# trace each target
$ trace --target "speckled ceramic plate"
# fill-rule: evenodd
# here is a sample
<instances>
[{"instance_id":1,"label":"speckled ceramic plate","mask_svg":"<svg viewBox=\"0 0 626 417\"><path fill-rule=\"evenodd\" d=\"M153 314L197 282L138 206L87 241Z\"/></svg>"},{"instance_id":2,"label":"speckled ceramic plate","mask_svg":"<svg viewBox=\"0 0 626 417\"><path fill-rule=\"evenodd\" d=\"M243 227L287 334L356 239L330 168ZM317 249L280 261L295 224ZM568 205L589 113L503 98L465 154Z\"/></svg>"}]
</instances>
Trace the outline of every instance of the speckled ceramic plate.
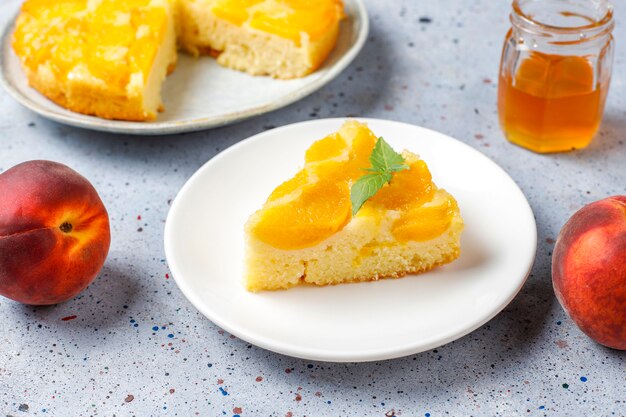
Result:
<instances>
[{"instance_id":1,"label":"speckled ceramic plate","mask_svg":"<svg viewBox=\"0 0 626 417\"><path fill-rule=\"evenodd\" d=\"M296 173L302 165L305 151L312 142L338 129L344 120L327 119L294 124L262 133L229 148L200 168L182 188L172 205L165 227L165 250L170 269L180 289L195 307L216 324L244 340L275 352L308 359L345 362L389 359L428 350L461 337L487 322L505 307L522 287L533 263L536 249L536 225L528 202L514 181L492 161L474 149L445 135L416 126L383 120L364 119L376 134L383 136L395 149L407 149L420 154L430 167L435 182L457 198L466 226L462 239L462 255L455 262L430 272L401 279L326 287L302 287L276 292L248 293L242 283L244 249L243 228L248 216L258 209L276 186Z\"/></svg>"},{"instance_id":2,"label":"speckled ceramic plate","mask_svg":"<svg viewBox=\"0 0 626 417\"><path fill-rule=\"evenodd\" d=\"M69 125L103 131L132 134L150 135L169 134L200 130L227 124L272 111L290 104L303 98L317 90L333 79L352 62L366 41L369 26L367 13L362 0L344 0L348 17L342 24L337 45L323 66L318 71L304 78L292 80L275 80L268 77L255 77L219 66L213 59L206 57L197 60L181 52L176 70L164 83L163 98L166 109L155 122L142 123L138 122L111 121L72 112L60 107L29 87L18 60L10 45L14 22L8 16L15 16L21 0L3 0L0 4L0 22L6 22L1 48L0 84L20 103L44 117Z\"/></svg>"}]
</instances>

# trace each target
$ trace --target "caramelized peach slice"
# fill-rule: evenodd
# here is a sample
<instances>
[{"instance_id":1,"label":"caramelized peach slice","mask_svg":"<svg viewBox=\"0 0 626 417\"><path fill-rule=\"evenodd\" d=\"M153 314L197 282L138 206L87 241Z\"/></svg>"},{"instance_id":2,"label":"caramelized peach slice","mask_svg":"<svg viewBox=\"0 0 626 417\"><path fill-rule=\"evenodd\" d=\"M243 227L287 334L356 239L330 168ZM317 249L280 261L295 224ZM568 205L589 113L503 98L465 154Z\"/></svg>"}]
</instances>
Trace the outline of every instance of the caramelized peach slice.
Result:
<instances>
[{"instance_id":1,"label":"caramelized peach slice","mask_svg":"<svg viewBox=\"0 0 626 417\"><path fill-rule=\"evenodd\" d=\"M392 233L396 239L402 242L413 241L425 241L433 239L439 236L448 229L457 209L457 202L447 193L441 190L437 199L430 203L422 206L418 206L410 209L406 212L393 224Z\"/></svg>"},{"instance_id":2,"label":"caramelized peach slice","mask_svg":"<svg viewBox=\"0 0 626 417\"><path fill-rule=\"evenodd\" d=\"M218 17L238 26L248 23L250 27L288 39L293 40L296 44L300 44L302 33L306 33L310 39L317 39L324 35L326 31L335 21L338 15L342 14L342 3L336 0L324 1L296 0L276 0L272 2L265 2L261 0L220 0L212 9L213 13Z\"/></svg>"},{"instance_id":3,"label":"caramelized peach slice","mask_svg":"<svg viewBox=\"0 0 626 417\"><path fill-rule=\"evenodd\" d=\"M276 0L270 8L260 8L255 11L249 23L252 28L258 29L293 41L299 46L304 32L312 41L321 38L343 12L341 2L333 0L327 1Z\"/></svg>"},{"instance_id":4,"label":"caramelized peach slice","mask_svg":"<svg viewBox=\"0 0 626 417\"><path fill-rule=\"evenodd\" d=\"M337 157L341 155L348 145L343 138L337 133L334 133L322 139L317 141L306 151L305 158L305 162L309 163L321 161Z\"/></svg>"},{"instance_id":5,"label":"caramelized peach slice","mask_svg":"<svg viewBox=\"0 0 626 417\"><path fill-rule=\"evenodd\" d=\"M221 0L216 4L212 10L216 16L229 22L235 25L240 26L248 20L250 15L248 9L264 0Z\"/></svg>"},{"instance_id":6,"label":"caramelized peach slice","mask_svg":"<svg viewBox=\"0 0 626 417\"><path fill-rule=\"evenodd\" d=\"M252 232L260 240L280 249L299 249L313 246L331 236L345 226L351 217L351 205L348 185L344 183L338 183L326 181L321 181L313 185L304 188L298 198L287 203L269 207L264 210L261 220L256 224Z\"/></svg>"},{"instance_id":7,"label":"caramelized peach slice","mask_svg":"<svg viewBox=\"0 0 626 417\"><path fill-rule=\"evenodd\" d=\"M421 205L433 199L434 191L432 177L425 162L421 160L409 164L411 169L395 173L390 184L382 188L375 196L370 199L369 203L392 210L396 210L404 208L410 205Z\"/></svg>"},{"instance_id":8,"label":"caramelized peach slice","mask_svg":"<svg viewBox=\"0 0 626 417\"><path fill-rule=\"evenodd\" d=\"M276 188L269 197L267 201L273 201L288 195L294 192L302 187L308 183L309 175L307 170L303 169L296 174L293 178L285 182Z\"/></svg>"},{"instance_id":9,"label":"caramelized peach slice","mask_svg":"<svg viewBox=\"0 0 626 417\"><path fill-rule=\"evenodd\" d=\"M65 16L83 10L87 7L87 0L67 0L59 2L55 1L51 2L50 0L27 0L22 7L22 11L31 15L39 17L42 16L47 16L51 18L58 16Z\"/></svg>"},{"instance_id":10,"label":"caramelized peach slice","mask_svg":"<svg viewBox=\"0 0 626 417\"><path fill-rule=\"evenodd\" d=\"M336 181L344 181L351 184L367 172L364 170L371 166L369 158L374 147L377 139L370 130L365 127L360 126L357 131L349 133L353 137L351 147L348 153L347 159L340 161L336 161L332 160L324 162L313 168L315 173L320 177L328 178L332 178Z\"/></svg>"}]
</instances>

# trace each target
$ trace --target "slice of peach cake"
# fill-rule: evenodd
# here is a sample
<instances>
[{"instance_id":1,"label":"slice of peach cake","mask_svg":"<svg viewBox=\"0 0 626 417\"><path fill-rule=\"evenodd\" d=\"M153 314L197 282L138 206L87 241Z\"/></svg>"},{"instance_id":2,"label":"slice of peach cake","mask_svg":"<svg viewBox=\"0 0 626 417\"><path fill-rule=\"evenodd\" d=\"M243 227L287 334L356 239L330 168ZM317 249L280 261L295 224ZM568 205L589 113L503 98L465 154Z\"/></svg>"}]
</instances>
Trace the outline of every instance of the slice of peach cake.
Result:
<instances>
[{"instance_id":1,"label":"slice of peach cake","mask_svg":"<svg viewBox=\"0 0 626 417\"><path fill-rule=\"evenodd\" d=\"M323 285L401 277L407 274L423 272L452 261L460 255L460 239L463 223L456 200L448 193L434 184L426 163L416 155L407 151L397 156L403 160L402 167L363 203L355 201L355 186L373 165L372 159L385 143L376 137L366 125L355 121L348 121L336 132L314 143L306 152L304 168L273 191L261 209L252 215L245 226L246 244L246 263L245 286L251 291L286 289L301 284Z\"/></svg>"}]
</instances>

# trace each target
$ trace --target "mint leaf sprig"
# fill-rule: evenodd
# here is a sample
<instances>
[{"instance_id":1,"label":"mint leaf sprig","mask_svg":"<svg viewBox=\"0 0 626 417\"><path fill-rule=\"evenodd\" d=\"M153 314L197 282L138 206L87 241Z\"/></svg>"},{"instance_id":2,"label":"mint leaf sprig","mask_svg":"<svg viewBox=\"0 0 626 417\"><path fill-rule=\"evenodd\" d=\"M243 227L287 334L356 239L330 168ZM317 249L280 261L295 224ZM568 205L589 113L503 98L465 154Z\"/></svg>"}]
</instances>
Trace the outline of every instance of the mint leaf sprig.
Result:
<instances>
[{"instance_id":1,"label":"mint leaf sprig","mask_svg":"<svg viewBox=\"0 0 626 417\"><path fill-rule=\"evenodd\" d=\"M404 163L405 161L401 154L395 152L391 146L381 137L379 137L371 154L369 159L372 166L366 169L369 173L358 179L351 187L351 192L352 214L356 215L365 202L376 194L383 186L391 181L393 173L409 169L409 166Z\"/></svg>"}]
</instances>

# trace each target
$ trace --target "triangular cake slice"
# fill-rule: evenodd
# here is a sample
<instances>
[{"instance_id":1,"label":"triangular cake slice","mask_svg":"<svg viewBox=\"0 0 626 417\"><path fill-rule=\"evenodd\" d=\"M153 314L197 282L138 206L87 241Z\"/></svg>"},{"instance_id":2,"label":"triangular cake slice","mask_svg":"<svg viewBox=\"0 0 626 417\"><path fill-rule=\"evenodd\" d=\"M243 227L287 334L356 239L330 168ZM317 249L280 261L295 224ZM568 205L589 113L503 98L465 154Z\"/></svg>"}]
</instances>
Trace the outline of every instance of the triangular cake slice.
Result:
<instances>
[{"instance_id":1,"label":"triangular cake slice","mask_svg":"<svg viewBox=\"0 0 626 417\"><path fill-rule=\"evenodd\" d=\"M245 226L246 242L246 263L245 286L251 291L286 289L301 284L324 285L402 277L407 274L423 272L452 261L460 255L460 239L463 223L456 200L448 193L434 184L426 163L414 154L404 150L403 156L410 169L395 173L390 183L384 186L353 217L350 195L351 186L370 166L369 158L378 138L366 125L355 121L347 121L340 130L314 143L306 152L304 168L293 177L276 188L261 209L252 215Z\"/></svg>"},{"instance_id":2,"label":"triangular cake slice","mask_svg":"<svg viewBox=\"0 0 626 417\"><path fill-rule=\"evenodd\" d=\"M104 118L140 121L154 120L162 106L160 93L162 83L167 73L173 71L176 61L176 35L173 2L168 0L27 0L22 5L13 37L13 47L22 64L30 85L55 102L73 111Z\"/></svg>"}]
</instances>

